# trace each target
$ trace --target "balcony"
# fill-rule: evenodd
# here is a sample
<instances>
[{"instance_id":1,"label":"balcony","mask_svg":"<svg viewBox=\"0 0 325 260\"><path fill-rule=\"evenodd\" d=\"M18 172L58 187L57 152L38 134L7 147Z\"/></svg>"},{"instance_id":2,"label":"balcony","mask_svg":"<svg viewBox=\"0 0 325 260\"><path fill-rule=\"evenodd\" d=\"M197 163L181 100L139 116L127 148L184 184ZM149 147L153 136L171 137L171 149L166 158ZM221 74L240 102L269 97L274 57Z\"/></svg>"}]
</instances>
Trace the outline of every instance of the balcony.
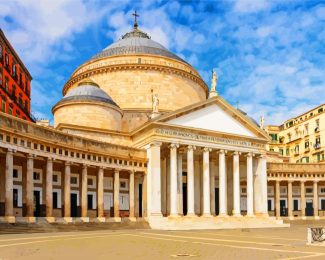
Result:
<instances>
[{"instance_id":1,"label":"balcony","mask_svg":"<svg viewBox=\"0 0 325 260\"><path fill-rule=\"evenodd\" d=\"M314 129L315 133L316 133L320 131L319 127L318 126Z\"/></svg>"},{"instance_id":2,"label":"balcony","mask_svg":"<svg viewBox=\"0 0 325 260\"><path fill-rule=\"evenodd\" d=\"M304 153L305 151L305 153L310 152L310 148L309 147L305 147Z\"/></svg>"}]
</instances>

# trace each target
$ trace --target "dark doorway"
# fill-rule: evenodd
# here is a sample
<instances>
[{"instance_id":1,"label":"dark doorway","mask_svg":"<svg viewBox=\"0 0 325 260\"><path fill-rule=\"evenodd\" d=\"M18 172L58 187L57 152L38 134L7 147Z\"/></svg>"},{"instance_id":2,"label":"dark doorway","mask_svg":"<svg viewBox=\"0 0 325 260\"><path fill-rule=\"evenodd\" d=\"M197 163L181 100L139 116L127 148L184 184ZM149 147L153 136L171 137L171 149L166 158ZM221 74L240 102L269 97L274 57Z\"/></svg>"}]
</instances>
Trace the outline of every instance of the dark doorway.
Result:
<instances>
[{"instance_id":1,"label":"dark doorway","mask_svg":"<svg viewBox=\"0 0 325 260\"><path fill-rule=\"evenodd\" d=\"M183 183L182 189L183 193L183 215L187 215L187 183Z\"/></svg>"},{"instance_id":2,"label":"dark doorway","mask_svg":"<svg viewBox=\"0 0 325 260\"><path fill-rule=\"evenodd\" d=\"M310 200L309 202L306 202L306 216L313 216L313 204Z\"/></svg>"},{"instance_id":3,"label":"dark doorway","mask_svg":"<svg viewBox=\"0 0 325 260\"><path fill-rule=\"evenodd\" d=\"M71 211L71 217L77 217L78 215L77 197L77 194L75 194L71 193L70 195Z\"/></svg>"},{"instance_id":4,"label":"dark doorway","mask_svg":"<svg viewBox=\"0 0 325 260\"><path fill-rule=\"evenodd\" d=\"M280 200L280 216L287 216L286 211L287 211L286 206L286 201L284 200Z\"/></svg>"},{"instance_id":5,"label":"dark doorway","mask_svg":"<svg viewBox=\"0 0 325 260\"><path fill-rule=\"evenodd\" d=\"M215 214L218 215L219 215L219 188L215 188Z\"/></svg>"},{"instance_id":6,"label":"dark doorway","mask_svg":"<svg viewBox=\"0 0 325 260\"><path fill-rule=\"evenodd\" d=\"M58 207L58 193L57 192L53 192L52 201L53 205L52 203L54 209L57 209Z\"/></svg>"},{"instance_id":7,"label":"dark doorway","mask_svg":"<svg viewBox=\"0 0 325 260\"><path fill-rule=\"evenodd\" d=\"M138 201L139 205L139 217L142 217L143 216L142 211L143 206L142 205L142 196L143 196L142 192L143 188L142 190L142 184L139 184L139 203Z\"/></svg>"},{"instance_id":8,"label":"dark doorway","mask_svg":"<svg viewBox=\"0 0 325 260\"><path fill-rule=\"evenodd\" d=\"M13 189L13 207L16 207L14 208L18 207L18 189Z\"/></svg>"},{"instance_id":9,"label":"dark doorway","mask_svg":"<svg viewBox=\"0 0 325 260\"><path fill-rule=\"evenodd\" d=\"M41 206L40 203L40 191L34 191L34 216L36 217L40 217Z\"/></svg>"},{"instance_id":10,"label":"dark doorway","mask_svg":"<svg viewBox=\"0 0 325 260\"><path fill-rule=\"evenodd\" d=\"M269 199L268 202L268 211L271 211L272 209L272 200Z\"/></svg>"}]
</instances>

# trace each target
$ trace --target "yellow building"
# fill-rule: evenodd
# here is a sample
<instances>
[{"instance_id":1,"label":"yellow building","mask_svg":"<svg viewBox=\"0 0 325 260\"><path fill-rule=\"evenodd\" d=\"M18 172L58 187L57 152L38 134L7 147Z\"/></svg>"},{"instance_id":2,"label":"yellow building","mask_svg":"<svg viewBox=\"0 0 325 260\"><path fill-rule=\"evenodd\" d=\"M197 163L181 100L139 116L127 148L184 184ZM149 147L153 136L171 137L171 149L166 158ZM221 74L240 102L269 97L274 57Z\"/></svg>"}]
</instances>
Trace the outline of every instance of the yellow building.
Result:
<instances>
[{"instance_id":1,"label":"yellow building","mask_svg":"<svg viewBox=\"0 0 325 260\"><path fill-rule=\"evenodd\" d=\"M325 147L324 143L325 139L325 104L323 104L294 118L289 119L279 126L269 125L265 129L271 137L271 141L268 146L268 151L277 153L282 156L284 156L286 161L293 163L316 163L325 161L324 149Z\"/></svg>"}]
</instances>

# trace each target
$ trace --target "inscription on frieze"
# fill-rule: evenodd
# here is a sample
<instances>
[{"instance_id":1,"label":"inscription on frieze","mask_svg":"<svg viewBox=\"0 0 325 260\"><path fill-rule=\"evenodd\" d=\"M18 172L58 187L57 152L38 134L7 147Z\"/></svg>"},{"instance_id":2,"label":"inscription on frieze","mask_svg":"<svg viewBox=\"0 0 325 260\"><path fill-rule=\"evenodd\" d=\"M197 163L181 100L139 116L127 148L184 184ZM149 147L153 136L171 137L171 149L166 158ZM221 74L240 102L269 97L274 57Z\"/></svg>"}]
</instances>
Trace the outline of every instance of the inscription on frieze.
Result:
<instances>
[{"instance_id":1,"label":"inscription on frieze","mask_svg":"<svg viewBox=\"0 0 325 260\"><path fill-rule=\"evenodd\" d=\"M162 135L168 136L185 138L198 141L206 141L221 144L250 147L260 148L264 148L264 144L253 143L248 141L244 141L227 138L221 137L210 136L197 134L189 132L182 131L169 129L155 129L155 133Z\"/></svg>"}]
</instances>

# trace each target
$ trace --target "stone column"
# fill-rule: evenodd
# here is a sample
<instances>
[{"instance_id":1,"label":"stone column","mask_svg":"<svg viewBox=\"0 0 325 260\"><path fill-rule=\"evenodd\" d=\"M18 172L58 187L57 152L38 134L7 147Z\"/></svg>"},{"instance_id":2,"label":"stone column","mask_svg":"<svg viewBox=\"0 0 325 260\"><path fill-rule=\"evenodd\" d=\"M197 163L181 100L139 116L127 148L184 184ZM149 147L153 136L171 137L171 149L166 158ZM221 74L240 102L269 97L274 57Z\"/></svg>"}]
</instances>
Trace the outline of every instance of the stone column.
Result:
<instances>
[{"instance_id":1,"label":"stone column","mask_svg":"<svg viewBox=\"0 0 325 260\"><path fill-rule=\"evenodd\" d=\"M315 180L313 183L313 201L314 217L315 219L319 219L319 215L318 210L319 212L318 203L318 180Z\"/></svg>"},{"instance_id":2,"label":"stone column","mask_svg":"<svg viewBox=\"0 0 325 260\"><path fill-rule=\"evenodd\" d=\"M148 169L147 174L147 182L148 182L147 186L148 212L149 216L153 216L160 217L162 216L161 209L161 155L160 150L161 142L155 142L150 144L147 148Z\"/></svg>"},{"instance_id":3,"label":"stone column","mask_svg":"<svg viewBox=\"0 0 325 260\"><path fill-rule=\"evenodd\" d=\"M194 184L195 182L194 189L194 208L196 215L200 215L201 209L201 195L202 197L201 188L201 180L200 165L200 161L198 160L194 160Z\"/></svg>"},{"instance_id":4,"label":"stone column","mask_svg":"<svg viewBox=\"0 0 325 260\"><path fill-rule=\"evenodd\" d=\"M288 215L289 219L293 220L293 205L292 190L292 180L288 180Z\"/></svg>"},{"instance_id":5,"label":"stone column","mask_svg":"<svg viewBox=\"0 0 325 260\"><path fill-rule=\"evenodd\" d=\"M178 215L182 216L183 214L183 183L182 178L183 168L183 156L182 151L178 151L177 158L177 201Z\"/></svg>"},{"instance_id":6,"label":"stone column","mask_svg":"<svg viewBox=\"0 0 325 260\"><path fill-rule=\"evenodd\" d=\"M219 153L219 216L222 217L227 216L227 209L226 196L227 198L226 189L227 181L226 176L225 157L225 152L224 150L220 150Z\"/></svg>"},{"instance_id":7,"label":"stone column","mask_svg":"<svg viewBox=\"0 0 325 260\"><path fill-rule=\"evenodd\" d=\"M216 214L215 201L215 177L217 172L216 165L216 161L213 159L215 159L214 157L210 164L210 211L213 216L217 215Z\"/></svg>"},{"instance_id":8,"label":"stone column","mask_svg":"<svg viewBox=\"0 0 325 260\"><path fill-rule=\"evenodd\" d=\"M275 210L276 218L279 219L280 217L280 181L278 180L276 180L275 191Z\"/></svg>"},{"instance_id":9,"label":"stone column","mask_svg":"<svg viewBox=\"0 0 325 260\"><path fill-rule=\"evenodd\" d=\"M88 209L87 188L88 182L87 165L83 164L82 166L81 181L81 217L83 221L89 221L89 218L87 218Z\"/></svg>"},{"instance_id":10,"label":"stone column","mask_svg":"<svg viewBox=\"0 0 325 260\"><path fill-rule=\"evenodd\" d=\"M148 181L147 172L145 172L143 176L142 189L143 190L142 195L143 193L142 200L142 216L143 218L147 218L148 216Z\"/></svg>"},{"instance_id":11,"label":"stone column","mask_svg":"<svg viewBox=\"0 0 325 260\"><path fill-rule=\"evenodd\" d=\"M47 158L46 165L46 189L45 193L46 199L46 218L48 222L54 222L55 218L53 216L53 172L53 159L51 158Z\"/></svg>"},{"instance_id":12,"label":"stone column","mask_svg":"<svg viewBox=\"0 0 325 260\"><path fill-rule=\"evenodd\" d=\"M30 153L27 157L27 166L26 185L26 217L31 219L27 220L31 222L34 215L34 204L33 185L33 180L34 160L34 156L31 154Z\"/></svg>"},{"instance_id":13,"label":"stone column","mask_svg":"<svg viewBox=\"0 0 325 260\"><path fill-rule=\"evenodd\" d=\"M232 212L233 216L241 216L240 203L240 180L239 161L239 154L238 152L234 152L233 157L233 210Z\"/></svg>"},{"instance_id":14,"label":"stone column","mask_svg":"<svg viewBox=\"0 0 325 260\"><path fill-rule=\"evenodd\" d=\"M204 148L203 155L203 216L211 217L210 204L210 169L209 154L211 150L210 148Z\"/></svg>"},{"instance_id":15,"label":"stone column","mask_svg":"<svg viewBox=\"0 0 325 260\"><path fill-rule=\"evenodd\" d=\"M301 180L300 184L301 192L300 190L301 200L301 204L300 202L301 210L301 215L302 219L306 219L305 212L306 214L306 205L305 188L305 181L303 180Z\"/></svg>"},{"instance_id":16,"label":"stone column","mask_svg":"<svg viewBox=\"0 0 325 260\"><path fill-rule=\"evenodd\" d=\"M135 221L135 215L134 198L135 198L134 194L134 189L135 185L134 184L135 174L133 169L131 172L130 170L129 192L129 218L131 221Z\"/></svg>"},{"instance_id":17,"label":"stone column","mask_svg":"<svg viewBox=\"0 0 325 260\"><path fill-rule=\"evenodd\" d=\"M65 162L64 177L64 217L65 221L70 222L72 221L71 217L71 213L70 196L71 189L70 185L71 169L71 163L69 162Z\"/></svg>"},{"instance_id":18,"label":"stone column","mask_svg":"<svg viewBox=\"0 0 325 260\"><path fill-rule=\"evenodd\" d=\"M117 169L115 169L114 174L114 217L117 221L118 220L120 219L119 208L119 188L120 184L119 177L119 170Z\"/></svg>"},{"instance_id":19,"label":"stone column","mask_svg":"<svg viewBox=\"0 0 325 260\"><path fill-rule=\"evenodd\" d=\"M247 156L247 216L254 216L254 201L253 184L253 162L252 153L248 153Z\"/></svg>"},{"instance_id":20,"label":"stone column","mask_svg":"<svg viewBox=\"0 0 325 260\"><path fill-rule=\"evenodd\" d=\"M15 222L15 218L13 212L13 150L9 149L8 148L6 155L6 160L5 179L5 215L6 221L11 222Z\"/></svg>"},{"instance_id":21,"label":"stone column","mask_svg":"<svg viewBox=\"0 0 325 260\"><path fill-rule=\"evenodd\" d=\"M170 147L170 216L175 217L173 216L178 216L178 210L177 203L178 205L177 194L177 184L178 180L177 175L177 151L178 145L176 144L171 144Z\"/></svg>"},{"instance_id":22,"label":"stone column","mask_svg":"<svg viewBox=\"0 0 325 260\"><path fill-rule=\"evenodd\" d=\"M194 187L195 189L194 180L194 153L195 147L193 146L188 146L187 151L187 216L195 216L194 207Z\"/></svg>"},{"instance_id":23,"label":"stone column","mask_svg":"<svg viewBox=\"0 0 325 260\"><path fill-rule=\"evenodd\" d=\"M104 169L103 167L99 167L98 169L97 180L97 219L102 222L106 221L105 220L104 213L104 183L103 185L104 179Z\"/></svg>"},{"instance_id":24,"label":"stone column","mask_svg":"<svg viewBox=\"0 0 325 260\"><path fill-rule=\"evenodd\" d=\"M165 157L161 159L161 207L162 213L165 217L167 214L167 193L168 195L167 188L167 166L166 168L167 161L166 157Z\"/></svg>"},{"instance_id":25,"label":"stone column","mask_svg":"<svg viewBox=\"0 0 325 260\"><path fill-rule=\"evenodd\" d=\"M254 182L254 194L258 195L259 196L254 196L254 201L255 215L263 216L267 217L268 215L267 194L267 174L266 159L265 155L261 155L257 160L256 174Z\"/></svg>"}]
</instances>

